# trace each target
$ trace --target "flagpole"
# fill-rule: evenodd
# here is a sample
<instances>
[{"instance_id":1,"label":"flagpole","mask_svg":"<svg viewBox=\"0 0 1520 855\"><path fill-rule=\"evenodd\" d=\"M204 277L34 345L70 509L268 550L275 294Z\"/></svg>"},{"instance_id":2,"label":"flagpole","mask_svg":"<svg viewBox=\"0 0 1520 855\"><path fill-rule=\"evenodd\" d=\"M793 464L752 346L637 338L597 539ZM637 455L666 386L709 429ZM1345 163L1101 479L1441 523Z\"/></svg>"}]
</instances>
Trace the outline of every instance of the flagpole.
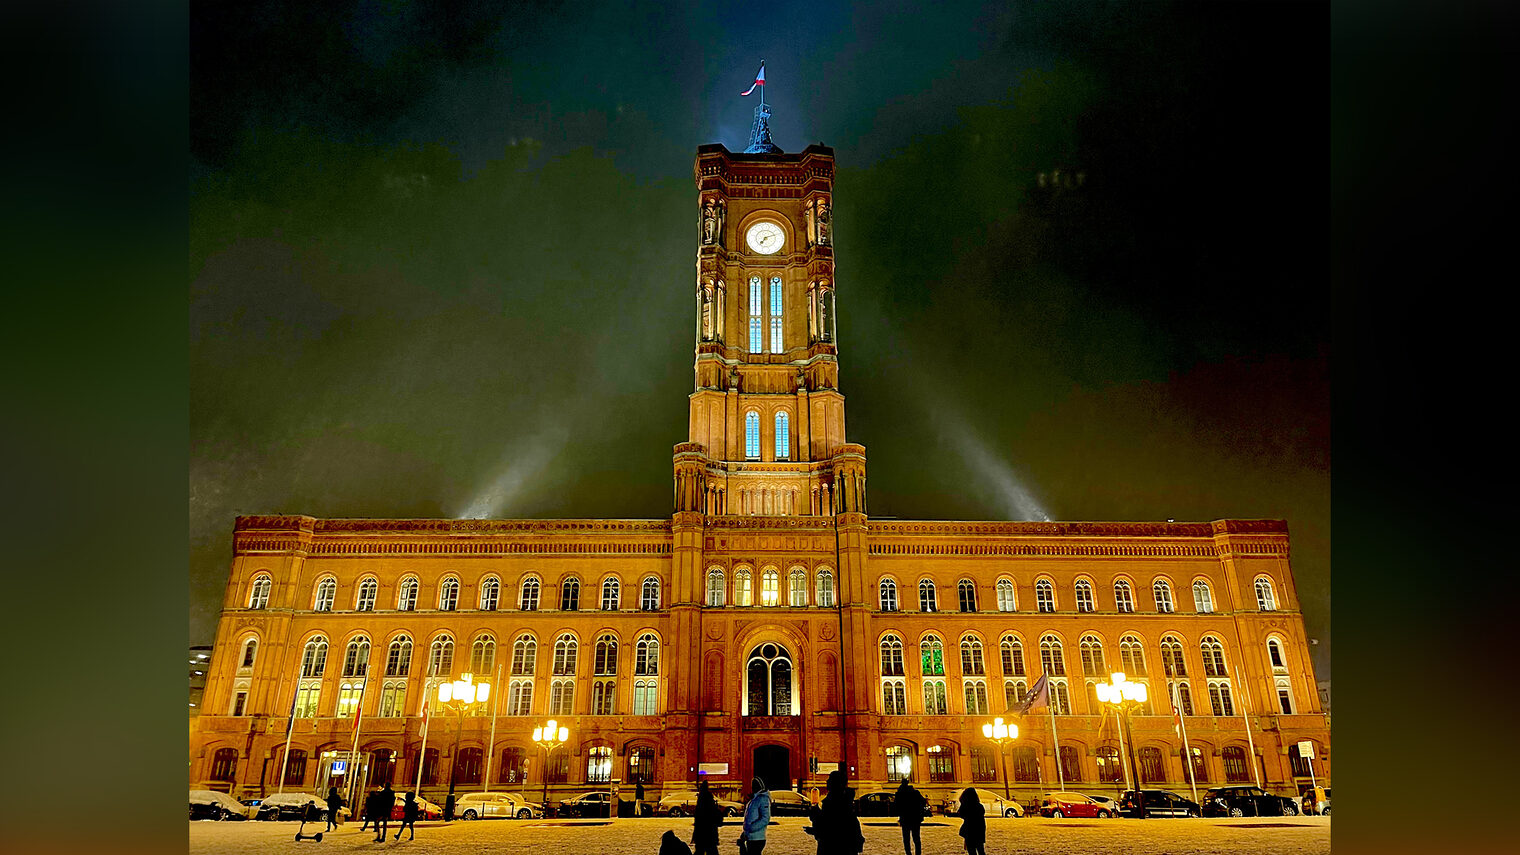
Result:
<instances>
[{"instance_id":1,"label":"flagpole","mask_svg":"<svg viewBox=\"0 0 1520 855\"><path fill-rule=\"evenodd\" d=\"M1185 757L1184 765L1187 770L1194 802L1198 803L1198 797L1196 789L1196 777L1185 722L1176 704L1175 685L1169 683L1169 695L1171 699L1172 709L1180 728L1180 734L1183 741Z\"/></svg>"},{"instance_id":2,"label":"flagpole","mask_svg":"<svg viewBox=\"0 0 1520 855\"><path fill-rule=\"evenodd\" d=\"M494 740L499 712L501 673L503 665L498 663L495 684L491 687L494 694L490 735L487 752L485 767L485 775L483 785L483 792L489 792L489 788L492 757L494 753Z\"/></svg>"},{"instance_id":3,"label":"flagpole","mask_svg":"<svg viewBox=\"0 0 1520 855\"><path fill-rule=\"evenodd\" d=\"M760 93L761 91L760 102L761 111L763 114L765 105L764 96L764 83L762 82L760 86ZM761 69L762 75L763 72L765 60L762 58Z\"/></svg>"},{"instance_id":4,"label":"flagpole","mask_svg":"<svg viewBox=\"0 0 1520 855\"><path fill-rule=\"evenodd\" d=\"M364 681L361 685L361 694L356 708L352 742L348 759L351 768L348 787L351 816L353 815L354 796L358 777L357 746L362 720L364 699L367 689L369 670L367 661Z\"/></svg>"},{"instance_id":5,"label":"flagpole","mask_svg":"<svg viewBox=\"0 0 1520 855\"><path fill-rule=\"evenodd\" d=\"M432 717L428 714L431 706L432 692L425 692L423 712L422 740L418 759L415 792L419 798L423 769L425 762L425 754L430 724ZM424 682L425 688L428 683Z\"/></svg>"},{"instance_id":6,"label":"flagpole","mask_svg":"<svg viewBox=\"0 0 1520 855\"><path fill-rule=\"evenodd\" d=\"M1049 712L1055 755L1060 790L1064 791L1064 773L1062 769L1059 747L1059 741L1055 722L1052 683L1047 679L1047 708Z\"/></svg>"},{"instance_id":7,"label":"flagpole","mask_svg":"<svg viewBox=\"0 0 1520 855\"><path fill-rule=\"evenodd\" d=\"M1123 724L1119 710L1116 705L1114 712L1116 720L1116 731L1118 735L1120 746L1120 755L1121 767L1124 771L1124 776L1126 784L1126 789L1133 790L1137 789L1131 776L1131 766L1127 761L1129 757L1125 740Z\"/></svg>"},{"instance_id":8,"label":"flagpole","mask_svg":"<svg viewBox=\"0 0 1520 855\"><path fill-rule=\"evenodd\" d=\"M1245 701L1242 705L1242 716L1245 727L1250 753L1250 761L1256 786L1259 790L1262 786L1259 767L1254 750L1254 740L1252 736L1248 709L1250 696L1248 688L1240 676L1238 665L1235 669L1236 679L1245 695Z\"/></svg>"},{"instance_id":9,"label":"flagpole","mask_svg":"<svg viewBox=\"0 0 1520 855\"><path fill-rule=\"evenodd\" d=\"M296 705L300 689L300 682L299 677L296 682L296 688L293 694L287 729L287 737L282 758L282 762L278 781L277 794L283 794L283 783L286 773L295 717Z\"/></svg>"}]
</instances>

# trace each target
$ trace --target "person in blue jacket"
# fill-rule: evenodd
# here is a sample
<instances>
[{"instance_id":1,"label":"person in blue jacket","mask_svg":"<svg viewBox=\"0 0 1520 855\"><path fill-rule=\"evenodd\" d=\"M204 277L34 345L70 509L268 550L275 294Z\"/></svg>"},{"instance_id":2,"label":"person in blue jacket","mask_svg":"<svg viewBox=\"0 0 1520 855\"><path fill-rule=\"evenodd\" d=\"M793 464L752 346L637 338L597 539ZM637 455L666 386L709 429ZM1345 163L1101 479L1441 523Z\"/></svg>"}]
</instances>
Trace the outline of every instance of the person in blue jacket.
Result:
<instances>
[{"instance_id":1,"label":"person in blue jacket","mask_svg":"<svg viewBox=\"0 0 1520 855\"><path fill-rule=\"evenodd\" d=\"M743 850L750 855L761 855L766 844L766 832L771 816L771 801L769 792L761 778L755 776L752 780L752 794L746 806L742 833L739 839L744 842Z\"/></svg>"}]
</instances>

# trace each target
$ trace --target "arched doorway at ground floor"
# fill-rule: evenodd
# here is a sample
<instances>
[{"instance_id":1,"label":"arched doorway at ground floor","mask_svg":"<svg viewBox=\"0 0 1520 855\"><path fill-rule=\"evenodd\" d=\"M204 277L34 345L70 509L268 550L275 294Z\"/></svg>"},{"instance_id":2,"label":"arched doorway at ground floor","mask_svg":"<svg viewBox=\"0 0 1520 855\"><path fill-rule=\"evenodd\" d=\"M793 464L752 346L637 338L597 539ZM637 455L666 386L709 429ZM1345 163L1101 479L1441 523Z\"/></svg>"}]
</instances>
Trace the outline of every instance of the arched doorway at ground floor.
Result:
<instances>
[{"instance_id":1,"label":"arched doorway at ground floor","mask_svg":"<svg viewBox=\"0 0 1520 855\"><path fill-rule=\"evenodd\" d=\"M764 781L768 790L775 790L791 789L792 785L790 770L790 752L788 747L780 745L762 745L755 748L753 752L753 775Z\"/></svg>"}]
</instances>

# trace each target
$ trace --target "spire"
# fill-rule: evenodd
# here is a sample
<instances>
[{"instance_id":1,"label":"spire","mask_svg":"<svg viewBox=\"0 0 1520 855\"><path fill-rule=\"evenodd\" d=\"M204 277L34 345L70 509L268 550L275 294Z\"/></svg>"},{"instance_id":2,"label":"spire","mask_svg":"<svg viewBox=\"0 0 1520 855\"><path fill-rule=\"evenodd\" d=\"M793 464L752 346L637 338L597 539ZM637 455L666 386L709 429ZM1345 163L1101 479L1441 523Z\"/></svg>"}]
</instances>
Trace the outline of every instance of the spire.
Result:
<instances>
[{"instance_id":1,"label":"spire","mask_svg":"<svg viewBox=\"0 0 1520 855\"><path fill-rule=\"evenodd\" d=\"M771 139L769 126L770 110L763 102L756 109L749 144L743 153L783 153L781 148L773 143Z\"/></svg>"}]
</instances>

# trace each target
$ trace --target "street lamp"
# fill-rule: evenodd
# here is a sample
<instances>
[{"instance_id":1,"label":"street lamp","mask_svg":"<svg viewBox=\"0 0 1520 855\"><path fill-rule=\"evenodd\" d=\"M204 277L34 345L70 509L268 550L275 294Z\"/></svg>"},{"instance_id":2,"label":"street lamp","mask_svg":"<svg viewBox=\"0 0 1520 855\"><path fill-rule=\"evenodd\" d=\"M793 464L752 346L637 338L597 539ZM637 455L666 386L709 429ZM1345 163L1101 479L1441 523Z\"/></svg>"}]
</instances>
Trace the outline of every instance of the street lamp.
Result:
<instances>
[{"instance_id":1,"label":"street lamp","mask_svg":"<svg viewBox=\"0 0 1520 855\"><path fill-rule=\"evenodd\" d=\"M1096 683L1095 688L1096 696L1100 702L1113 705L1121 717L1127 744L1127 750L1133 790L1140 790L1140 782L1137 765L1135 761L1134 743L1130 722L1130 713L1146 702L1148 697L1148 691L1145 684L1128 681L1124 672L1114 672L1109 683Z\"/></svg>"},{"instance_id":2,"label":"street lamp","mask_svg":"<svg viewBox=\"0 0 1520 855\"><path fill-rule=\"evenodd\" d=\"M983 736L993 742L996 747L1005 790L1005 799L1010 798L1006 765L1004 761L1002 746L1006 742L1011 742L1018 738L1018 726L1014 724L1005 724L1002 718L998 717L991 723L983 723L982 728Z\"/></svg>"},{"instance_id":3,"label":"street lamp","mask_svg":"<svg viewBox=\"0 0 1520 855\"><path fill-rule=\"evenodd\" d=\"M547 808L547 793L549 769L549 760L553 750L567 742L569 733L568 727L556 727L555 719L550 719L543 726L535 727L532 733L532 741L544 750L543 779L544 793L543 802Z\"/></svg>"},{"instance_id":4,"label":"street lamp","mask_svg":"<svg viewBox=\"0 0 1520 855\"><path fill-rule=\"evenodd\" d=\"M458 763L458 748L463 726L463 719L466 709L476 703L482 703L487 700L491 687L488 682L474 683L472 673L464 672L459 680L442 683L438 686L438 700L441 707L457 709L459 718L454 747L451 753L452 761L450 774L449 797L451 801L454 796Z\"/></svg>"}]
</instances>

